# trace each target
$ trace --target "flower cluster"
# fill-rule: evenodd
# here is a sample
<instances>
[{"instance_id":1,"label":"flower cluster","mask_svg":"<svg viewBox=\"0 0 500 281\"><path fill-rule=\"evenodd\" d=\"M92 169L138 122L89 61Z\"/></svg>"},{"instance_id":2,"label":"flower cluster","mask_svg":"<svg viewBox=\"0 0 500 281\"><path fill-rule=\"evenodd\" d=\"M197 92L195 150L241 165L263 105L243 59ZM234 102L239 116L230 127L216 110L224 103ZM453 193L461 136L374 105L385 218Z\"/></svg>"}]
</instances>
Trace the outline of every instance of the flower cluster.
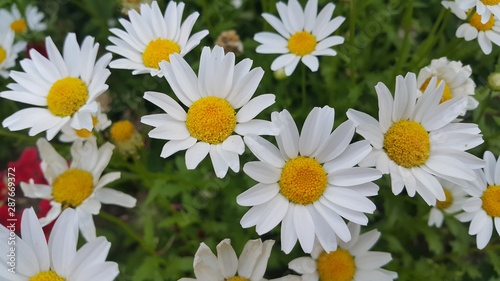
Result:
<instances>
[{"instance_id":1,"label":"flower cluster","mask_svg":"<svg viewBox=\"0 0 500 281\"><path fill-rule=\"evenodd\" d=\"M318 11L318 0L310 0L303 6L296 0L276 3L278 16L263 12L262 17L277 33L262 31L253 36L258 54L279 54L268 67L292 77L299 62L303 63L303 108L299 110L276 109L286 97L277 86L275 93L265 93L260 85L265 81L265 70L248 57L237 61L236 55L243 55L243 45L235 31L223 33L236 41L223 46L199 46L210 31L196 28L199 12L193 12L183 19L185 3L169 1L163 12L158 1L122 1L125 18L117 19L121 27L110 27L109 45L102 49L96 38L86 35L80 43L76 33L67 33L60 51L51 35L44 38L46 54L33 49L16 65L18 53L27 46L23 34L47 31L44 15L29 4L22 15L15 4L8 10L0 9L0 76L13 80L0 94L3 99L28 104L3 120L3 127L15 132L27 129L29 137L45 133L36 143L41 162L34 149L25 151L19 161L8 165L16 170L20 189L26 198L45 200L37 215L31 207L23 212L19 244L19 261L25 261L14 276L5 263L0 264L0 278L7 280L114 280L119 273L117 263L105 261L112 244L99 234L99 225L93 215L112 216L100 210L109 204L130 209L142 203L146 206L167 192L137 192L137 197L127 194L126 180L157 186L172 184L158 175L163 170L175 179L176 168L195 174L208 156L211 162L205 181L232 178L242 170L244 189L230 192L242 217L237 219L242 229L254 228L258 236L278 237L281 251L296 258L288 258L289 274L273 280L340 280L344 281L395 280L399 273L382 268L391 262L392 254L370 250L388 229L371 229L373 221L392 211L381 194L386 185L398 199L420 202L429 210L427 225L441 227L449 218L470 223L468 234L476 236L478 250L485 248L490 241L494 226L500 234L500 160L487 150L482 159L473 154L484 142L479 125L469 118L481 107L471 66L443 57L431 60L429 65L388 81L376 83L372 99L377 101L378 113L375 118L360 104L343 108L335 100L328 105L315 104L308 110L306 75L331 79L329 71L319 72L321 55L337 61L345 59L345 54L332 48L344 44L344 37L337 31L346 19L342 16L333 17L336 6L330 2ZM216 246L217 255L207 246L215 240L201 242L193 261L194 277L179 280L258 281L264 280L275 239L246 241L239 257L227 237ZM500 46L500 1L455 0L441 3L466 22L458 28L456 35L468 41L477 38L483 52L488 55L493 49L492 42ZM117 70L155 80L162 90L145 81L141 93L145 108L140 118L134 119L129 112L116 112L99 99L106 91L115 91L108 79ZM154 237L149 245L133 234L136 242L156 258L173 246L175 237L162 249L149 248L163 238ZM0 239L8 239L16 230L0 227ZM47 242L41 228L50 224L54 225ZM152 236L153 222L144 222L145 236ZM172 169L169 160L179 155L185 158ZM113 218L127 233L132 231L120 218ZM0 243L3 260L10 250L5 243ZM0 207L4 204L5 186L0 186ZM79 232L87 242L77 251ZM151 127L145 140L142 125ZM299 132L300 111L305 115ZM115 147L121 158L112 157ZM163 146L157 150L149 149L159 143ZM165 197L161 203L175 204ZM361 225L370 229L361 234ZM298 256L299 251L311 256Z\"/></svg>"}]
</instances>

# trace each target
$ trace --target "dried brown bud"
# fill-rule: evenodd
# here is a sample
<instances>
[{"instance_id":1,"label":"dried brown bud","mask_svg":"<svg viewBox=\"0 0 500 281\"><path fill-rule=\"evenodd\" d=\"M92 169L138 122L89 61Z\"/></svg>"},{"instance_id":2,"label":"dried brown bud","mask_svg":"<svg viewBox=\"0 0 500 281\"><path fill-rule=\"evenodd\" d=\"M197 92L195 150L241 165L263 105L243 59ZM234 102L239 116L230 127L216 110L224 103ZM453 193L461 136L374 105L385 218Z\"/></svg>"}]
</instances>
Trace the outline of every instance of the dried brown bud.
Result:
<instances>
[{"instance_id":1,"label":"dried brown bud","mask_svg":"<svg viewBox=\"0 0 500 281\"><path fill-rule=\"evenodd\" d=\"M224 48L225 52L225 53L230 52L232 52L237 56L242 54L244 50L243 45L240 39L240 38L235 30L229 30L221 33L218 38L215 44Z\"/></svg>"}]
</instances>

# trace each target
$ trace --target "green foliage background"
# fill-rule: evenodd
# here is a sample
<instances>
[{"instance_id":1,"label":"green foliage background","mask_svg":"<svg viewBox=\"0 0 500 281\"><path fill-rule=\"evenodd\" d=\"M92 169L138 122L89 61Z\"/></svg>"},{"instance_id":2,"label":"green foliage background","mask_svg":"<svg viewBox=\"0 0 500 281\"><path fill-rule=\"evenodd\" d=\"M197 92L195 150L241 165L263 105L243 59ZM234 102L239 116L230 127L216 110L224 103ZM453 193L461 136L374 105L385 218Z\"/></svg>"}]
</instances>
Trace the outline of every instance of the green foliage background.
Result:
<instances>
[{"instance_id":1,"label":"green foliage background","mask_svg":"<svg viewBox=\"0 0 500 281\"><path fill-rule=\"evenodd\" d=\"M260 116L269 120L271 111L290 110L300 127L312 107L328 105L336 110L336 126L346 120L345 112L351 107L378 116L375 83L384 82L392 91L396 76L418 71L432 60L445 56L472 66L473 78L477 85L476 97L480 102L479 107L465 118L465 122L478 122L484 136L485 143L471 152L480 157L485 150L490 150L496 155L500 155L500 93L489 89L486 79L491 72L499 71L499 49L496 45L492 54L487 56L482 53L476 41L466 42L455 37L455 30L462 22L441 6L440 1L396 0L335 0L336 8L334 16L346 16L346 20L336 33L346 37L346 44L336 47L338 57L320 57L320 70L313 74L301 64L289 79L276 80L269 68L276 55L257 54L253 35L261 30L273 31L260 15L264 12L276 14L275 1L260 1L244 0L241 8L235 9L228 0L186 0L185 16L197 10L201 15L193 30L209 29L210 35L184 58L197 70L202 46L212 46L222 30L237 29L245 48L244 54L236 59L251 58L255 67L261 67L267 72L255 94L274 93L278 101ZM152 128L139 124L140 116L160 111L155 106L143 100L144 91L156 91L173 94L165 79L144 75L132 76L129 70L113 70L108 82L112 103L108 117L114 121L130 119L145 138L145 149L140 150L140 160L126 160L115 154L106 171L122 171L122 178L111 186L138 198L138 206L131 210L104 205L100 215L95 217L98 235L104 235L113 244L107 260L116 261L120 267L119 281L176 280L182 277L193 276L193 257L200 243L204 242L213 249L223 238L230 238L238 254L248 239L259 238L254 229L242 229L239 221L248 208L237 206L235 197L256 183L242 173L229 172L225 179L216 179L209 159L205 159L195 171L186 171L183 151L165 160L159 157L163 141L147 139L147 132ZM468 226L448 216L442 229L427 227L429 208L420 197L410 198L405 194L395 196L391 193L389 176L379 179L380 194L373 198L378 210L370 217L370 224L361 231L377 228L383 233L374 250L390 252L394 260L384 268L398 272L400 280L499 280L500 264L500 240L496 232L485 250L477 250L474 237L468 235ZM50 34L60 49L67 32L75 32L81 42L86 35L94 36L101 45L100 50L104 54L110 25L119 27L117 19L121 17L119 0L41 0L36 3L48 19L49 28L46 33L33 36L29 40L39 40ZM26 132L11 132L2 128L0 132L0 168L6 168L7 162L17 159L23 149L34 144L38 137L28 137ZM278 227L261 238L276 240L265 278L274 278L288 274L287 263L297 256L304 256L298 244L289 256L280 251ZM0 116L2 120L25 105L2 99L0 103ZM69 157L69 145L52 141L58 150ZM241 164L253 160L253 156L248 150L241 158ZM0 7L9 7L12 0L0 0ZM0 91L4 89L11 80L0 80ZM22 7L34 1L15 1ZM319 0L320 9L331 0ZM167 0L159 0L163 12ZM109 135L106 131L103 136L106 140Z\"/></svg>"}]
</instances>

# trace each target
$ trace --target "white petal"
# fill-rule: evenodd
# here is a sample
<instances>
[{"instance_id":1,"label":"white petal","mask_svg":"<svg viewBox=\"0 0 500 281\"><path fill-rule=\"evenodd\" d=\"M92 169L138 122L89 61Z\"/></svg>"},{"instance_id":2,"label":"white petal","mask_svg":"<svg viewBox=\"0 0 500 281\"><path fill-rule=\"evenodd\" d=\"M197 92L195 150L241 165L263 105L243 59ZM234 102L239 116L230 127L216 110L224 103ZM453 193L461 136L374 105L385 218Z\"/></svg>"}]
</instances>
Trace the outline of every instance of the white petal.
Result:
<instances>
[{"instance_id":1,"label":"white petal","mask_svg":"<svg viewBox=\"0 0 500 281\"><path fill-rule=\"evenodd\" d=\"M265 215L256 226L256 231L260 236L268 232L278 225L283 219L288 209L289 204L288 200L284 197L279 194L270 201L265 210Z\"/></svg>"},{"instance_id":2,"label":"white petal","mask_svg":"<svg viewBox=\"0 0 500 281\"><path fill-rule=\"evenodd\" d=\"M313 248L315 236L315 230L314 223L311 216L304 205L297 204L295 207L293 217L295 228L299 242L302 248L305 253L310 253Z\"/></svg>"},{"instance_id":3,"label":"white petal","mask_svg":"<svg viewBox=\"0 0 500 281\"><path fill-rule=\"evenodd\" d=\"M248 147L252 152L260 161L268 163L277 168L284 168L285 163L281 155L279 150L272 144L270 142L259 136L252 135L248 135L243 138Z\"/></svg>"},{"instance_id":4,"label":"white petal","mask_svg":"<svg viewBox=\"0 0 500 281\"><path fill-rule=\"evenodd\" d=\"M299 151L302 156L310 156L321 146L325 139L330 135L331 129L333 127L334 117L334 110L326 105L324 108L320 108L316 107L309 113L304 123L299 140Z\"/></svg>"},{"instance_id":5,"label":"white petal","mask_svg":"<svg viewBox=\"0 0 500 281\"><path fill-rule=\"evenodd\" d=\"M238 264L238 259L234 250L230 243L230 239L225 239L217 245L217 252L219 268L220 268L222 276L226 279L228 279L236 275Z\"/></svg>"}]
</instances>

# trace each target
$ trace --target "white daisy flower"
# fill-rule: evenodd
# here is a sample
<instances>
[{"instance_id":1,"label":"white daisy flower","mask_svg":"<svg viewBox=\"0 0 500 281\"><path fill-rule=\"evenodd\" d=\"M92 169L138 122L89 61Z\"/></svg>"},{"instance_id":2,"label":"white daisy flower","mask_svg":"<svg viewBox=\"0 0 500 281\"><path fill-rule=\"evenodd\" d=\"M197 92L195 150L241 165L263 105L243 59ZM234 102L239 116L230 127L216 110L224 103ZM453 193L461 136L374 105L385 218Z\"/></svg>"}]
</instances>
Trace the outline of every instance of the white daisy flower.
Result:
<instances>
[{"instance_id":1,"label":"white daisy flower","mask_svg":"<svg viewBox=\"0 0 500 281\"><path fill-rule=\"evenodd\" d=\"M268 240L263 242L259 239L253 240L249 240L245 245L239 258L237 256L231 244L230 239L225 239L217 245L217 257L205 243L201 243L195 255L193 264L194 272L196 278L182 278L178 281L193 281L197 280L204 281L264 281L263 277L265 273L270 255L274 240ZM297 276L288 276L278 279L287 281L292 280L298 280Z\"/></svg>"},{"instance_id":2,"label":"white daisy flower","mask_svg":"<svg viewBox=\"0 0 500 281\"><path fill-rule=\"evenodd\" d=\"M450 9L459 19L465 20L467 17L467 10L462 9L458 4L455 0L451 1L441 1L441 3L446 9Z\"/></svg>"},{"instance_id":3,"label":"white daisy flower","mask_svg":"<svg viewBox=\"0 0 500 281\"><path fill-rule=\"evenodd\" d=\"M48 185L22 182L21 188L25 196L31 198L38 198L50 200L51 208L45 217L39 220L43 227L55 220L62 210L69 208L75 209L78 215L80 229L87 242L96 237L96 231L92 216L98 214L101 207L101 203L118 205L124 207L131 208L135 206L136 199L119 191L104 186L120 178L120 172L113 172L101 176L111 158L114 146L107 142L98 149L95 138L91 138L84 142L80 140L75 141L71 148L72 161L70 165L45 139L38 139L37 144L42 162L41 167Z\"/></svg>"},{"instance_id":4,"label":"white daisy flower","mask_svg":"<svg viewBox=\"0 0 500 281\"><path fill-rule=\"evenodd\" d=\"M444 191L437 178L442 178L462 186L466 186L466 181L474 180L475 176L473 169L484 167L484 161L464 151L475 147L483 142L478 126L474 124L450 123L460 114L467 103L467 98L455 98L440 104L444 88L444 83L440 83L436 89L436 77L432 78L423 94L417 99L417 83L415 74L409 72L406 77L398 76L396 80L396 87L394 99L388 88L382 83L378 83L375 87L378 96L379 114L379 121L364 113L349 108L347 114L348 118L356 123L357 133L369 140L374 149L359 165L364 166L375 167L384 174L390 174L393 194L398 195L405 187L409 196L413 197L417 193L430 205L435 205L436 199L442 201L446 199Z\"/></svg>"},{"instance_id":5,"label":"white daisy flower","mask_svg":"<svg viewBox=\"0 0 500 281\"><path fill-rule=\"evenodd\" d=\"M237 196L237 203L242 206L253 206L241 219L241 225L245 228L256 226L256 230L259 235L265 234L281 223L281 248L286 254L291 251L298 240L305 253L312 252L315 237L325 250L330 251L337 249L337 240L335 234L344 242L351 240L351 235L343 218L365 226L369 221L364 213L373 213L377 207L366 197L377 195L379 186L371 182L381 177L381 173L375 169L355 167L371 150L368 140L350 144L355 130L353 121L346 121L331 132L334 124L334 109L327 106L322 108L317 107L312 110L307 117L300 135L296 125L288 111L276 112L272 113L272 122L282 130L276 138L278 148L263 138L256 136L245 136L245 143L260 161L246 163L243 169L245 173L259 183Z\"/></svg>"},{"instance_id":6,"label":"white daisy flower","mask_svg":"<svg viewBox=\"0 0 500 281\"><path fill-rule=\"evenodd\" d=\"M23 17L20 12L16 4L12 4L10 11L3 9L0 10L0 30L11 30L18 34L24 33L28 31L42 31L46 30L47 26L43 21L44 17L44 14L40 12L36 6L30 4L27 6Z\"/></svg>"},{"instance_id":7,"label":"white daisy flower","mask_svg":"<svg viewBox=\"0 0 500 281\"><path fill-rule=\"evenodd\" d=\"M480 17L480 22L484 24L488 22L493 13L494 17L500 18L500 0L456 0L456 2L461 9L467 11L474 8L477 13Z\"/></svg>"},{"instance_id":8,"label":"white daisy flower","mask_svg":"<svg viewBox=\"0 0 500 281\"><path fill-rule=\"evenodd\" d=\"M163 149L160 156L165 158L181 150L186 150L186 165L188 169L194 169L209 153L217 176L222 179L230 168L235 172L240 171L239 156L244 152L245 146L240 135L254 134L258 135L267 134L277 134L276 130L269 121L259 120L254 119L260 112L275 102L275 95L267 94L251 99L261 80L264 72L260 67L250 70L252 63L250 59L245 59L235 65L235 54L230 52L225 55L223 47L215 46L212 52L207 46L203 49L199 65L198 78L186 61L178 54L171 55L171 63L162 62L160 66L175 95L188 109L187 113L175 100L165 94L154 92L146 92L144 98L160 107L167 114L155 114L142 117L141 122L156 127L148 135L152 138L168 140Z\"/></svg>"},{"instance_id":9,"label":"white daisy flower","mask_svg":"<svg viewBox=\"0 0 500 281\"><path fill-rule=\"evenodd\" d=\"M463 38L467 41L473 40L477 38L479 44L483 53L487 55L491 53L492 49L492 42L499 46L500 46L500 22L498 18L492 15L491 15L486 23L481 23L481 19L480 15L476 12L470 17L470 18L468 23L464 23L457 28L456 35L459 38Z\"/></svg>"},{"instance_id":10,"label":"white daisy flower","mask_svg":"<svg viewBox=\"0 0 500 281\"><path fill-rule=\"evenodd\" d=\"M464 188L446 180L438 179L438 180L443 188L446 198L445 200L441 201L437 201L435 206L432 207L429 214L428 223L429 226L435 226L439 228L442 226L444 219L444 213L454 215L462 210L462 205L468 197L466 192L463 190Z\"/></svg>"},{"instance_id":11,"label":"white daisy flower","mask_svg":"<svg viewBox=\"0 0 500 281\"><path fill-rule=\"evenodd\" d=\"M19 63L25 72L11 71L10 76L16 83L12 83L6 86L11 90L0 93L0 97L37 106L20 110L4 120L1 124L13 131L31 128L28 135L33 136L46 130L48 140L52 139L61 129L65 124L70 123L73 129L85 129L91 131L93 127L92 117L98 110L98 103L94 100L109 87L105 82L111 72L106 68L111 58L111 54L106 54L96 61L99 44L94 44L94 38L89 36L84 39L81 49L77 42L75 34L69 33L64 44L63 56L58 50L50 37L46 38L46 47L48 55L48 60L34 49L30 50L30 59L24 59Z\"/></svg>"},{"instance_id":12,"label":"white daisy flower","mask_svg":"<svg viewBox=\"0 0 500 281\"><path fill-rule=\"evenodd\" d=\"M119 273L118 265L114 262L105 261L112 244L104 237L99 237L85 244L77 251L78 235L78 213L71 209L65 210L56 222L50 235L48 243L35 213L32 208L24 210L21 222L21 237L15 236L16 259L14 272L9 271L9 259L8 255L11 249L7 242L11 234L7 228L0 226L0 238L6 242L0 244L1 259L0 268L0 279L12 281L71 281L90 280L111 281L115 279Z\"/></svg>"},{"instance_id":13,"label":"white daisy flower","mask_svg":"<svg viewBox=\"0 0 500 281\"><path fill-rule=\"evenodd\" d=\"M94 131L90 131L86 129L82 129L78 130L72 128L68 122L61 130L62 134L58 137L61 142L73 142L79 139L84 140L88 139L92 137L95 137L93 132L100 132L106 129L113 123L108 119L106 114L101 111L101 107L98 103L98 111L94 114L92 114L93 130Z\"/></svg>"},{"instance_id":14,"label":"white daisy flower","mask_svg":"<svg viewBox=\"0 0 500 281\"><path fill-rule=\"evenodd\" d=\"M480 169L475 171L477 176L468 188L464 189L471 197L464 202L462 207L465 212L456 217L463 222L470 222L469 235L477 235L476 238L478 249L483 249L490 241L495 226L497 233L500 233L500 157L496 161L494 156L490 151L486 151L483 157L486 163L485 169Z\"/></svg>"},{"instance_id":15,"label":"white daisy flower","mask_svg":"<svg viewBox=\"0 0 500 281\"><path fill-rule=\"evenodd\" d=\"M182 23L182 18L184 7L184 3L169 2L169 3L163 16L157 2L153 1L151 5L143 4L140 7L140 14L134 10L130 10L128 13L130 21L123 19L119 20L125 31L115 28L109 30L118 37L111 36L109 39L115 45L107 46L106 49L124 57L125 58L115 60L109 64L111 68L133 70L132 75L149 73L153 76L162 76L163 74L160 70L159 63L163 61L170 62L170 54L179 54L183 56L197 46L204 37L208 35L208 31L204 30L196 33L190 37L192 29L199 15L197 12L193 13Z\"/></svg>"},{"instance_id":16,"label":"white daisy flower","mask_svg":"<svg viewBox=\"0 0 500 281\"><path fill-rule=\"evenodd\" d=\"M473 97L476 85L470 77L472 73L472 69L469 65L463 66L462 62L458 61L450 61L445 57L432 60L430 65L421 69L417 77L417 87L423 92L424 92L432 77L436 75L438 85L442 80L444 83L444 91L440 103L441 103L456 97L467 97L467 105L461 114L462 115L466 114L466 110L473 110L478 106L478 102Z\"/></svg>"},{"instance_id":17,"label":"white daisy flower","mask_svg":"<svg viewBox=\"0 0 500 281\"><path fill-rule=\"evenodd\" d=\"M27 43L23 42L18 42L14 44L14 39L15 35L13 31L8 31L3 34L0 33L0 36L3 35L0 39L0 76L6 79L9 77L9 72L8 70L16 65L16 60L18 56L18 53L25 49Z\"/></svg>"},{"instance_id":18,"label":"white daisy flower","mask_svg":"<svg viewBox=\"0 0 500 281\"><path fill-rule=\"evenodd\" d=\"M331 19L335 8L334 3L329 3L317 14L318 0L308 0L304 11L297 0L289 0L288 5L282 2L276 4L280 19L273 15L267 13L261 14L264 18L279 34L268 32L262 32L255 34L254 40L262 44L256 48L257 53L270 54L282 54L274 60L271 66L271 70L275 71L284 67L285 72L287 76L291 76L300 60L314 73L319 67L319 62L317 56L334 56L338 53L330 48L344 42L343 36L329 36L344 22L345 18L341 16Z\"/></svg>"},{"instance_id":19,"label":"white daisy flower","mask_svg":"<svg viewBox=\"0 0 500 281\"><path fill-rule=\"evenodd\" d=\"M381 281L388 281L396 279L398 276L396 272L386 270L381 268L392 260L391 254L383 252L373 251L369 251L380 238L381 233L375 229L360 235L360 226L356 224L350 223L348 225L352 238L349 243L340 242L337 250L329 252L324 251L319 243L316 243L310 257L300 257L293 260L289 263L289 268L302 275L302 281L370 281L374 280Z\"/></svg>"}]
</instances>

